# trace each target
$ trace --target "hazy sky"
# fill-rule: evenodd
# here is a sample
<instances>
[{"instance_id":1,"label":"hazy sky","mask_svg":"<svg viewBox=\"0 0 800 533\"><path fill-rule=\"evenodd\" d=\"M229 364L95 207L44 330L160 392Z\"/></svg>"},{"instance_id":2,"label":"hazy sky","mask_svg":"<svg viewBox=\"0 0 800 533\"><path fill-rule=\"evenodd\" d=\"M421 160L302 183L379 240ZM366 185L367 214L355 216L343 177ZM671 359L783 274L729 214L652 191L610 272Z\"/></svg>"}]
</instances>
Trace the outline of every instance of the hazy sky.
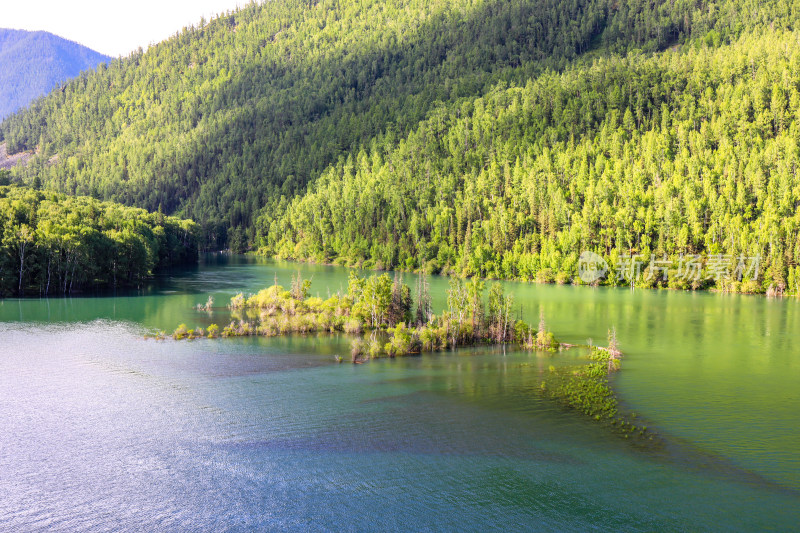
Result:
<instances>
[{"instance_id":1,"label":"hazy sky","mask_svg":"<svg viewBox=\"0 0 800 533\"><path fill-rule=\"evenodd\" d=\"M151 43L162 41L183 27L198 23L202 16L207 17L233 9L238 5L245 5L247 0L142 0L130 1L108 0L3 0L0 10L0 28L32 30L43 30L77 42L102 53L113 56L125 55L140 46L145 49Z\"/></svg>"}]
</instances>

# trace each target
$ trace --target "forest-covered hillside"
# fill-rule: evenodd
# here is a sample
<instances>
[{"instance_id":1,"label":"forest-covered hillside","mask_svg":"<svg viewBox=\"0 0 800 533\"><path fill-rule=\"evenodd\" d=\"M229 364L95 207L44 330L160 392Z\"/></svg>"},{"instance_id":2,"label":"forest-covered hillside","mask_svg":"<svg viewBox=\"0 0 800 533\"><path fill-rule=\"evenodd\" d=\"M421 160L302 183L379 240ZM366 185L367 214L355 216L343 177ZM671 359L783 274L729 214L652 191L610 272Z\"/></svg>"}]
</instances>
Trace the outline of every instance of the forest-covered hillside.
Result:
<instances>
[{"instance_id":1,"label":"forest-covered hillside","mask_svg":"<svg viewBox=\"0 0 800 533\"><path fill-rule=\"evenodd\" d=\"M455 112L442 108L400 142L386 137L328 169L307 194L295 199L284 213L263 215L260 225L265 251L287 257L439 271L484 277L570 281L576 276L579 254L590 249L618 263L621 256L639 255L643 267L666 259L677 269L682 255L723 256L731 263L741 257L760 257L758 284L740 285L717 283L718 288L761 292L771 285L797 293L800 272L800 178L800 32L769 32L760 37L745 36L730 45L716 48L703 45L657 55L633 53L628 56L597 59L559 73L549 73L518 87L499 86L483 98L463 103ZM711 283L707 278L682 282L670 271L671 284L642 270L637 284L702 287ZM622 273L612 270L610 278L629 283Z\"/></svg>"},{"instance_id":2,"label":"forest-covered hillside","mask_svg":"<svg viewBox=\"0 0 800 533\"><path fill-rule=\"evenodd\" d=\"M112 59L76 43L46 32L33 32L18 30L0 29L0 120L27 105L35 99L48 93L61 83L78 75L81 71L94 68L100 63Z\"/></svg>"},{"instance_id":3,"label":"forest-covered hillside","mask_svg":"<svg viewBox=\"0 0 800 533\"><path fill-rule=\"evenodd\" d=\"M259 248L264 254L495 277L572 280L578 253L587 248L612 259L633 254L645 261L694 255L763 256L760 280L724 288L758 290L774 285L796 291L798 274L796 145L798 28L800 8L789 0L653 0L371 1L360 2L275 0L186 28L168 41L88 73L0 124L0 135L11 151L39 149L31 164L14 170L13 178L71 194L83 194L190 217L200 222L205 247Z\"/></svg>"}]
</instances>

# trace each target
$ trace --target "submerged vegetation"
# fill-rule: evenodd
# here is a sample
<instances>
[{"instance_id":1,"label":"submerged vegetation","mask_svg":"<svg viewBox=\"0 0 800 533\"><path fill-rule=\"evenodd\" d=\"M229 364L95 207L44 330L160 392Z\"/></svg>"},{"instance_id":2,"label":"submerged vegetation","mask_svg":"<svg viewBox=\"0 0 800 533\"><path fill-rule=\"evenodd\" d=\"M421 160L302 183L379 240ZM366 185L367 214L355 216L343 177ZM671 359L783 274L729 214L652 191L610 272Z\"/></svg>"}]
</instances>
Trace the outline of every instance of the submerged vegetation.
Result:
<instances>
[{"instance_id":1,"label":"submerged vegetation","mask_svg":"<svg viewBox=\"0 0 800 533\"><path fill-rule=\"evenodd\" d=\"M288 290L277 283L249 296L240 293L232 297L228 307L234 319L220 330L218 325L192 329L181 323L172 334L174 340L205 338L255 336L274 336L292 333L340 332L354 335L350 348L350 359L354 364L381 357L396 357L481 344L512 344L522 349L552 352L580 346L559 343L548 329L543 314L536 328L511 315L513 297L504 293L502 285L494 282L486 294L484 282L474 279L467 282L457 278L451 279L447 294L448 308L438 315L431 313L427 281L420 275L414 299L411 289L396 276L392 279L387 273L363 278L351 271L347 293L333 295L326 299L309 296L310 280L303 280L298 273ZM621 354L613 329L609 331L608 348L589 345L589 362L577 368L556 369L553 365L541 386L542 394L595 419L609 422L629 434L637 430L643 436L645 428L638 428L619 412L616 398L608 383L608 376L619 369ZM196 306L198 310L209 311L214 300L210 297L207 303ZM345 360L337 355L337 362Z\"/></svg>"},{"instance_id":2,"label":"submerged vegetation","mask_svg":"<svg viewBox=\"0 0 800 533\"><path fill-rule=\"evenodd\" d=\"M559 369L551 366L548 377L541 384L542 395L559 403L568 408L576 410L597 421L607 423L626 438L635 437L644 438L652 442L654 436L642 422L638 421L635 414L621 412L617 398L609 383L610 375L620 369L620 353L607 348L589 346L589 363L576 368L571 367Z\"/></svg>"},{"instance_id":3,"label":"submerged vegetation","mask_svg":"<svg viewBox=\"0 0 800 533\"><path fill-rule=\"evenodd\" d=\"M608 382L610 376L621 368L621 354L616 337L615 329L611 328L608 335L608 348L600 347L588 344L589 353L588 358L590 362L576 369L571 367L560 369L550 366L550 376L541 383L541 390L544 396L553 399L598 421L605 421L618 428L626 437L632 434L650 437L645 426L638 426L632 421L634 417L620 412L617 399Z\"/></svg>"}]
</instances>

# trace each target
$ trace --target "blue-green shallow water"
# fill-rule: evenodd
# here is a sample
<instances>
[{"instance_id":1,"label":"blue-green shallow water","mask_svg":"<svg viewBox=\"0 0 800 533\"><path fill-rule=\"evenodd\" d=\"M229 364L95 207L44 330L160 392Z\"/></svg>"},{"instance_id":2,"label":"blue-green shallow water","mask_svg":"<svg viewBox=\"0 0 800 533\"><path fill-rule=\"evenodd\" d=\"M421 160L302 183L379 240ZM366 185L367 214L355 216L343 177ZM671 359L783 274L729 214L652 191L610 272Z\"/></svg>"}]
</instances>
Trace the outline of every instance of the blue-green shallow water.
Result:
<instances>
[{"instance_id":1,"label":"blue-green shallow water","mask_svg":"<svg viewBox=\"0 0 800 533\"><path fill-rule=\"evenodd\" d=\"M213 292L219 306L238 290L252 291L271 283L276 273L284 285L298 266L237 259L230 262L210 258L199 269L162 280L143 295L55 300L5 300L0 309L0 530L196 529L459 530L513 529L576 530L796 530L800 517L799 425L800 348L792 341L800 330L796 301L712 295L508 284L529 320L541 310L563 341L603 340L607 327L615 325L627 357L615 384L625 402L668 438L667 452L636 448L601 427L538 398L535 392L549 365L569 364L581 355L566 353L554 357L486 349L374 362L357 366L332 364L334 355L348 353L346 337L300 337L183 342L144 340L145 331L226 320L223 309L211 316L190 309ZM321 296L346 284L346 269L302 266ZM443 306L446 280L432 278L436 308Z\"/></svg>"}]
</instances>

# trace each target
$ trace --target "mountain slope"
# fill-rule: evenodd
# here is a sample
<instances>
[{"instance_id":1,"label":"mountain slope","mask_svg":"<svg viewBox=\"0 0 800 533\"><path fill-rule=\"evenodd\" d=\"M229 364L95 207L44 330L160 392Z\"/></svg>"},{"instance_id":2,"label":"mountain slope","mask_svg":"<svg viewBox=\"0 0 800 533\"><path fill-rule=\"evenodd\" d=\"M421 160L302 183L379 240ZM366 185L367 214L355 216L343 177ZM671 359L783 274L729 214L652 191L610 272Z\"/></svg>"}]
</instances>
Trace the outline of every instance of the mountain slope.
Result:
<instances>
[{"instance_id":1,"label":"mountain slope","mask_svg":"<svg viewBox=\"0 0 800 533\"><path fill-rule=\"evenodd\" d=\"M192 217L202 225L207 247L261 245L263 252L328 260L333 258L504 277L550 277L571 271L577 244L618 254L622 251L665 254L767 251L774 281L786 282L796 264L792 228L764 233L776 220L790 219L795 175L772 163L774 149L791 138L794 80L790 70L764 67L795 59L791 53L800 10L791 0L629 0L488 0L359 2L278 0L244 9L184 31L164 43L86 74L0 124L0 136L11 151L40 149L27 167L13 169L13 179ZM721 89L738 82L751 107L742 115L709 106ZM653 165L641 147L653 139L664 145L655 174L639 170ZM720 171L716 157L731 145L738 168ZM722 245L721 225L750 233ZM751 64L718 61L715 50L747 57ZM740 39L758 41L762 56L746 53ZM750 161L739 147L747 146L757 158ZM672 116L686 117L674 132ZM365 197L347 198L349 187ZM677 172L675 187L662 189ZM730 204L708 207L724 197ZM731 181L721 189L719 174ZM742 100L725 100L731 109ZM781 116L763 114L767 107ZM697 158L706 149L710 159Z\"/></svg>"},{"instance_id":2,"label":"mountain slope","mask_svg":"<svg viewBox=\"0 0 800 533\"><path fill-rule=\"evenodd\" d=\"M100 62L108 62L111 58L75 43L46 32L31 32L19 30L0 29L0 120L29 104L33 100L47 93L59 84L77 76L81 71L95 68Z\"/></svg>"},{"instance_id":3,"label":"mountain slope","mask_svg":"<svg viewBox=\"0 0 800 533\"><path fill-rule=\"evenodd\" d=\"M24 178L39 174L47 185L66 192L88 194L190 216L204 225L211 247L225 244L228 227L252 229L253 218L264 207L299 192L328 164L389 128L404 134L422 119L435 102L480 93L485 86L522 62L537 59L553 66L588 46L606 15L605 1L575 2L565 11L559 1L527 2L413 2L372 0L358 3L278 1L248 8L186 31L164 43L71 83L62 94L53 93L27 113L4 123L0 130L11 151L42 147L42 162L58 152L61 163L52 167L31 167Z\"/></svg>"},{"instance_id":4,"label":"mountain slope","mask_svg":"<svg viewBox=\"0 0 800 533\"><path fill-rule=\"evenodd\" d=\"M696 31L705 33L716 24L695 1L619 3L613 0L414 1L308 2L287 0L251 5L230 15L185 30L170 40L78 79L0 126L0 133L11 151L40 148L39 162L18 173L27 182L37 177L48 186L72 194L85 194L192 217L204 227L209 247L255 242L254 221L260 212L283 209L284 200L298 193L340 156L369 145L376 135L388 132L403 137L436 106L481 95L499 81L521 83L547 68L560 69L591 48L618 51L637 46L655 50ZM731 24L720 22L719 35L732 32ZM54 154L60 155L57 165L44 164ZM739 0L737 6L751 5L749 0Z\"/></svg>"},{"instance_id":5,"label":"mountain slope","mask_svg":"<svg viewBox=\"0 0 800 533\"><path fill-rule=\"evenodd\" d=\"M612 259L610 280L647 286L666 285L677 288L714 286L714 279L679 280L677 269L683 257L699 255L709 270L711 261L724 261L725 271L732 276L741 258L760 257L759 271L743 272L742 280L720 276L717 289L761 292L769 288L800 294L800 32L767 31L715 49L704 44L654 55L639 54L580 63L560 74L547 73L518 88L497 87L486 96L464 104L455 113L443 108L403 140L386 139L328 169L306 194L292 201L285 213L265 213L260 222L263 252L285 257L446 272L481 277L572 281L581 251L592 250ZM631 254L638 255L641 271L631 279L615 265ZM646 274L651 260L670 264L669 282Z\"/></svg>"}]
</instances>

